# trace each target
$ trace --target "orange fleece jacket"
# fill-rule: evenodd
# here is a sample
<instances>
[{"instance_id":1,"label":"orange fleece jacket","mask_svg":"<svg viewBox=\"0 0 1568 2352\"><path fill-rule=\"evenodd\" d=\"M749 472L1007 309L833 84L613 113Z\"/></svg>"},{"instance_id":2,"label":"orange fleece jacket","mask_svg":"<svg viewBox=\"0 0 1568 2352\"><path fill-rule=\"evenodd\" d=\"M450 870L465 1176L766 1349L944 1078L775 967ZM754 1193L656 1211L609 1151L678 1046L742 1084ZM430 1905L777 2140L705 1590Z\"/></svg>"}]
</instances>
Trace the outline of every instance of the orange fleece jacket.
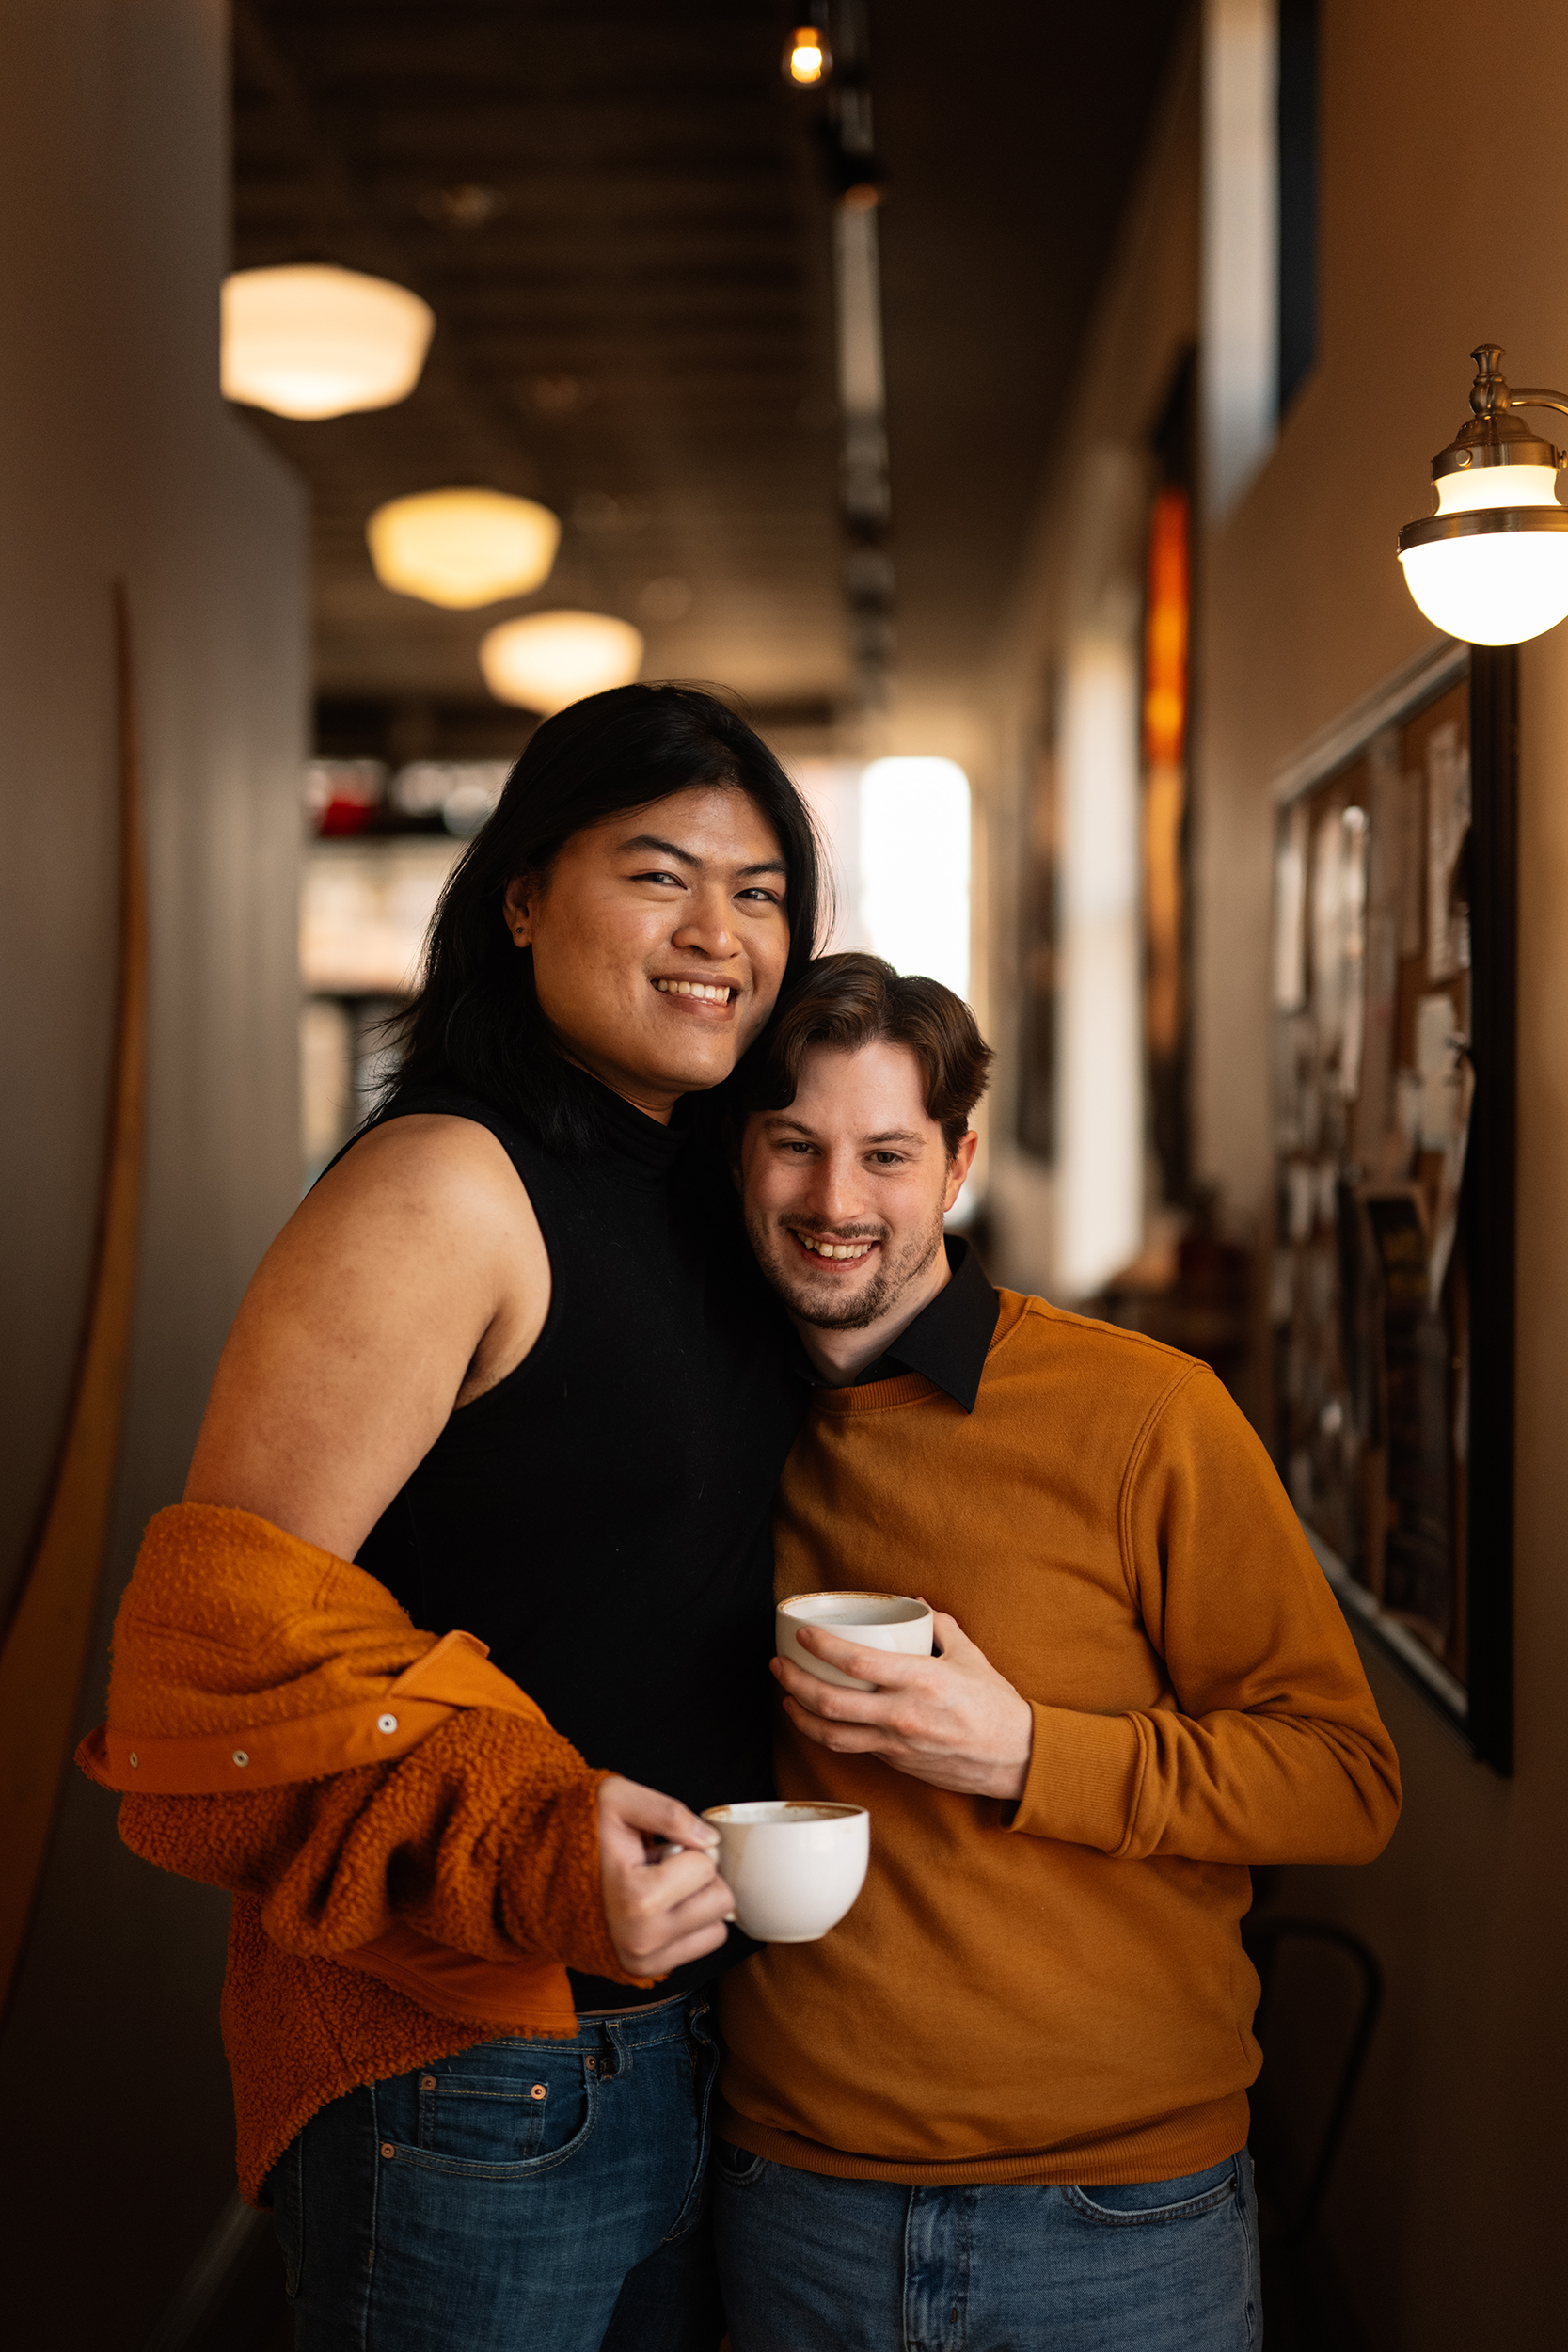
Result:
<instances>
[{"instance_id":1,"label":"orange fleece jacket","mask_svg":"<svg viewBox=\"0 0 1568 2352\"><path fill-rule=\"evenodd\" d=\"M601 1907L595 1793L601 1779L521 1692L492 1669L418 1630L385 1588L361 1570L242 1511L181 1504L151 1520L116 1622L107 1726L84 1742L78 1759L95 1779L124 1788L119 1833L130 1848L168 1870L228 1889L234 1896L221 2021L235 2090L240 2187L255 2202L268 2170L306 2121L331 2098L504 2032L570 2035L576 2028L563 1965L626 1981ZM332 1745L353 1757L391 1721L393 1759L330 1770ZM221 1793L144 1794L135 1777L151 1770L166 1786L219 1789ZM459 1692L455 1705L403 1698L399 1691L435 1685ZM228 1787L249 1771L266 1771L268 1785Z\"/></svg>"},{"instance_id":2,"label":"orange fleece jacket","mask_svg":"<svg viewBox=\"0 0 1568 2352\"><path fill-rule=\"evenodd\" d=\"M950 1613L1034 1707L1033 1759L1017 1806L940 1791L871 1757L831 1755L780 1723L776 1772L782 1795L861 1803L871 1811L870 1875L848 1917L819 1943L768 1947L722 1982L724 2134L751 2152L813 2171L909 2182L1108 2183L1177 2177L1219 2162L1243 2144L1259 2051L1250 2028L1259 1985L1239 1941L1252 1863L1370 1861L1388 1839L1400 1807L1397 1762L1342 1616L1259 1440L1212 1372L1168 1348L1006 1291L973 1417L920 1375L819 1392L782 1482L776 1518L778 1594L833 1588L908 1592Z\"/></svg>"}]
</instances>

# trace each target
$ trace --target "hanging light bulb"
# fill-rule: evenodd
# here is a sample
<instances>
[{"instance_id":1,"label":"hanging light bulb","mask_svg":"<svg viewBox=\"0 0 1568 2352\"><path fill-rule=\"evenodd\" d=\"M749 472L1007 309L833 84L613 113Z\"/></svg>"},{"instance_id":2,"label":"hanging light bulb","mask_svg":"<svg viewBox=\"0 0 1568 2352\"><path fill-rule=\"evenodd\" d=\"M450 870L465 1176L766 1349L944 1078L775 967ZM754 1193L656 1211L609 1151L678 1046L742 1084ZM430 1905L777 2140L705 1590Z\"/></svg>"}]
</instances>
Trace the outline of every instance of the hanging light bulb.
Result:
<instances>
[{"instance_id":1,"label":"hanging light bulb","mask_svg":"<svg viewBox=\"0 0 1568 2352\"><path fill-rule=\"evenodd\" d=\"M436 322L430 307L411 291L386 280L329 264L302 264L245 270L231 274L222 285L222 389L226 397L290 417L312 420L390 405L407 397L419 380Z\"/></svg>"},{"instance_id":2,"label":"hanging light bulb","mask_svg":"<svg viewBox=\"0 0 1568 2352\"><path fill-rule=\"evenodd\" d=\"M818 27L809 24L796 27L785 45L784 68L786 78L798 85L808 87L821 84L831 75L832 60L826 33Z\"/></svg>"},{"instance_id":3,"label":"hanging light bulb","mask_svg":"<svg viewBox=\"0 0 1568 2352\"><path fill-rule=\"evenodd\" d=\"M497 699L549 715L588 695L633 681L639 675L644 641L634 626L611 616L581 611L561 610L531 614L498 625L484 635L478 649L485 683Z\"/></svg>"},{"instance_id":4,"label":"hanging light bulb","mask_svg":"<svg viewBox=\"0 0 1568 2352\"><path fill-rule=\"evenodd\" d=\"M376 576L385 587L451 609L471 609L506 596L527 594L542 584L552 567L561 536L561 523L549 510L532 501L481 488L438 490L397 499L377 508L367 520L366 534Z\"/></svg>"},{"instance_id":5,"label":"hanging light bulb","mask_svg":"<svg viewBox=\"0 0 1568 2352\"><path fill-rule=\"evenodd\" d=\"M1432 463L1439 511L1402 529L1398 550L1410 594L1427 617L1451 636L1475 644L1524 643L1568 617L1568 511L1557 502L1556 486L1563 455L1516 414L1516 405L1568 406L1563 395L1533 389L1512 391L1498 370L1502 348L1482 345L1473 352L1478 371L1469 399L1473 416Z\"/></svg>"}]
</instances>

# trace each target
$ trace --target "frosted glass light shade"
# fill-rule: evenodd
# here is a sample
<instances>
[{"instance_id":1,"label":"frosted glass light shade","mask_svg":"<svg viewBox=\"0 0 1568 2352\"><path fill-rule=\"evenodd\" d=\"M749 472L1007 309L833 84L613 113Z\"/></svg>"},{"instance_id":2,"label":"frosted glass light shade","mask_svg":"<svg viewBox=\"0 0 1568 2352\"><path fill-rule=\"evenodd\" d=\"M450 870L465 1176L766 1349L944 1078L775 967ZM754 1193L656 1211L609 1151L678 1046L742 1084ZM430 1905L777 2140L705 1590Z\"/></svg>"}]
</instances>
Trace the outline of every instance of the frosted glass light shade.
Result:
<instances>
[{"instance_id":1,"label":"frosted glass light shade","mask_svg":"<svg viewBox=\"0 0 1568 2352\"><path fill-rule=\"evenodd\" d=\"M588 695L635 680L644 653L641 634L628 623L608 615L568 609L531 614L498 625L484 635L479 649L484 682L497 699L549 715Z\"/></svg>"},{"instance_id":2,"label":"frosted glass light shade","mask_svg":"<svg viewBox=\"0 0 1568 2352\"><path fill-rule=\"evenodd\" d=\"M1556 469L1549 465L1502 464L1458 470L1438 476L1435 483L1440 515L1504 507L1550 506L1556 504Z\"/></svg>"},{"instance_id":3,"label":"frosted glass light shade","mask_svg":"<svg viewBox=\"0 0 1568 2352\"><path fill-rule=\"evenodd\" d=\"M222 389L226 397L293 418L313 420L394 405L411 393L420 376L434 328L434 312L418 295L391 282L329 264L301 264L246 270L231 274L222 285Z\"/></svg>"},{"instance_id":4,"label":"frosted glass light shade","mask_svg":"<svg viewBox=\"0 0 1568 2352\"><path fill-rule=\"evenodd\" d=\"M1460 534L1414 539L1421 526L1412 526L1402 536L1401 557L1407 586L1421 611L1439 628L1453 637L1475 644L1500 644L1528 641L1568 617L1568 511L1517 507L1491 510L1482 527Z\"/></svg>"},{"instance_id":5,"label":"frosted glass light shade","mask_svg":"<svg viewBox=\"0 0 1568 2352\"><path fill-rule=\"evenodd\" d=\"M549 510L531 501L485 489L450 489L401 498L376 508L366 524L367 537L376 576L385 587L451 609L469 609L537 588L549 575L561 536L561 523Z\"/></svg>"}]
</instances>

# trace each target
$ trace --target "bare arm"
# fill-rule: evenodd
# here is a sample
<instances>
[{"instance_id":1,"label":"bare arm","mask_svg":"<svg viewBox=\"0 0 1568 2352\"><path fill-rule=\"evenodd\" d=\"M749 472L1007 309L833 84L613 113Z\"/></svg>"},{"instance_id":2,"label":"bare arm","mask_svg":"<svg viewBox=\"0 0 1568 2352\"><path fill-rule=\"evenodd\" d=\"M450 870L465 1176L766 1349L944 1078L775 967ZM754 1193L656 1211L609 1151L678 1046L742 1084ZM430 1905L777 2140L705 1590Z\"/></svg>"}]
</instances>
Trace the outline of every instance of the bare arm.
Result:
<instances>
[{"instance_id":1,"label":"bare arm","mask_svg":"<svg viewBox=\"0 0 1568 2352\"><path fill-rule=\"evenodd\" d=\"M549 1308L551 1269L536 1216L506 1152L488 1130L461 1118L417 1115L374 1129L313 1189L274 1244L249 1287L219 1363L182 1499L245 1509L300 1538L352 1561L376 1520L428 1451L453 1410L505 1377L535 1344ZM675 1801L614 1775L599 1783L594 1819L604 1915L620 1964L630 1976L657 1975L721 1945L732 1903L706 1851L717 1837ZM667 1840L689 1851L656 1860Z\"/></svg>"},{"instance_id":2,"label":"bare arm","mask_svg":"<svg viewBox=\"0 0 1568 2352\"><path fill-rule=\"evenodd\" d=\"M249 1287L217 1368L183 1499L247 1509L301 1538L353 1560L372 1526L434 1442L455 1406L480 1394L521 1362L542 1330L550 1297L550 1266L533 1210L503 1148L486 1129L463 1119L423 1115L391 1121L369 1135L312 1190L272 1246Z\"/></svg>"}]
</instances>

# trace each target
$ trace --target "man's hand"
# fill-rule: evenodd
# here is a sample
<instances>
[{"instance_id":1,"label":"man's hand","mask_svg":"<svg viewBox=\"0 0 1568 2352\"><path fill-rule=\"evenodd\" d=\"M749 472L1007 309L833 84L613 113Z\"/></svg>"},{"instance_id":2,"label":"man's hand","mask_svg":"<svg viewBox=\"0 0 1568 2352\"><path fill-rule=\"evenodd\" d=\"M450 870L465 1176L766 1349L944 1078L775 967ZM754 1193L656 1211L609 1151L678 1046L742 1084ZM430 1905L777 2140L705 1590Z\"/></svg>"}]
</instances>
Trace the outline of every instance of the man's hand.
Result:
<instances>
[{"instance_id":1,"label":"man's hand","mask_svg":"<svg viewBox=\"0 0 1568 2352\"><path fill-rule=\"evenodd\" d=\"M734 1900L713 1860L719 1834L676 1800L613 1774L597 1789L598 1821L604 1909L617 1957L628 1975L655 1978L720 1948L734 1915Z\"/></svg>"},{"instance_id":2,"label":"man's hand","mask_svg":"<svg viewBox=\"0 0 1568 2352\"><path fill-rule=\"evenodd\" d=\"M786 1661L774 1658L771 1670L784 1690L784 1709L800 1735L835 1753L873 1755L895 1769L953 1792L1015 1801L1022 1795L1032 1750L1033 1716L1030 1706L946 1613L934 1613L934 1630L940 1655L927 1658L860 1647L819 1625L800 1624L796 1634L802 1648L877 1688L864 1692L824 1682Z\"/></svg>"}]
</instances>

